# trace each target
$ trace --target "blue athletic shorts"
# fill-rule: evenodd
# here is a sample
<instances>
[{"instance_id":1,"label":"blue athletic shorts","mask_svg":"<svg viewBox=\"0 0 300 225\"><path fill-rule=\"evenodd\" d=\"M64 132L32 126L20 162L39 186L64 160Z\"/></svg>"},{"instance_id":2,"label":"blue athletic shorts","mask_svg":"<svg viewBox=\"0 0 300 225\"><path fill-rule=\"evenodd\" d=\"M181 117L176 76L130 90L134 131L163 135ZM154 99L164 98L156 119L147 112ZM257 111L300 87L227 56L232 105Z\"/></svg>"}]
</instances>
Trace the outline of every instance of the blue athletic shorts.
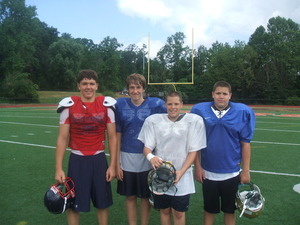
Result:
<instances>
[{"instance_id":1,"label":"blue athletic shorts","mask_svg":"<svg viewBox=\"0 0 300 225\"><path fill-rule=\"evenodd\" d=\"M189 205L190 194L182 196L178 196L162 195L157 195L153 194L154 208L157 209L161 209L172 208L177 211L181 212L185 212L188 211Z\"/></svg>"},{"instance_id":2,"label":"blue athletic shorts","mask_svg":"<svg viewBox=\"0 0 300 225\"><path fill-rule=\"evenodd\" d=\"M98 208L103 209L107 208L113 204L111 187L111 183L106 181L106 173L108 166L105 154L104 152L96 155L88 156L82 156L74 154L70 154L68 172L68 176L74 181L75 187L75 193L76 195L73 203L71 207L74 211L81 212L90 212L90 200L92 200L94 207Z\"/></svg>"},{"instance_id":3,"label":"blue athletic shorts","mask_svg":"<svg viewBox=\"0 0 300 225\"><path fill-rule=\"evenodd\" d=\"M123 181L118 180L117 189L117 193L124 196L136 196L140 198L149 198L150 196L150 191L148 185L148 179L147 181L149 171L141 172L138 173L134 172L123 171Z\"/></svg>"},{"instance_id":4,"label":"blue athletic shorts","mask_svg":"<svg viewBox=\"0 0 300 225\"><path fill-rule=\"evenodd\" d=\"M202 186L204 203L204 210L210 213L214 213L215 214L220 212L220 208L224 213L228 213L233 214L236 208L235 203L235 199L238 188L238 183L239 185L240 180L239 176L238 176L222 181L214 181L206 179L204 181Z\"/></svg>"}]
</instances>

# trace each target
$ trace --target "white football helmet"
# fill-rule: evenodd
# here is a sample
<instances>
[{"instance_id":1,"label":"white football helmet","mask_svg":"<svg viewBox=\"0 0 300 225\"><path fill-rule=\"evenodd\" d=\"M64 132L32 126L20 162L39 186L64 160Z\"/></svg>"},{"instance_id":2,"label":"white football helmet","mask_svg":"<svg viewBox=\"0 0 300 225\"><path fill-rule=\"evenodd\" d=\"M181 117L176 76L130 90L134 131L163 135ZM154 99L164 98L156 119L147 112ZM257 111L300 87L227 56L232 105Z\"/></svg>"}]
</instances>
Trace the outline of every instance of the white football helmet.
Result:
<instances>
[{"instance_id":1,"label":"white football helmet","mask_svg":"<svg viewBox=\"0 0 300 225\"><path fill-rule=\"evenodd\" d=\"M148 185L151 192L157 195L161 195L165 193L170 187L174 185L174 181L176 178L176 170L172 164L172 163L168 161L164 161L159 168L150 170L148 174Z\"/></svg>"},{"instance_id":2,"label":"white football helmet","mask_svg":"<svg viewBox=\"0 0 300 225\"><path fill-rule=\"evenodd\" d=\"M249 183L245 184L240 184L236 195L236 205L237 209L241 212L240 217L244 216L245 217L250 218L254 218L258 216L262 211L264 207L265 198L261 195L261 192L257 185L256 185L252 183Z\"/></svg>"}]
</instances>

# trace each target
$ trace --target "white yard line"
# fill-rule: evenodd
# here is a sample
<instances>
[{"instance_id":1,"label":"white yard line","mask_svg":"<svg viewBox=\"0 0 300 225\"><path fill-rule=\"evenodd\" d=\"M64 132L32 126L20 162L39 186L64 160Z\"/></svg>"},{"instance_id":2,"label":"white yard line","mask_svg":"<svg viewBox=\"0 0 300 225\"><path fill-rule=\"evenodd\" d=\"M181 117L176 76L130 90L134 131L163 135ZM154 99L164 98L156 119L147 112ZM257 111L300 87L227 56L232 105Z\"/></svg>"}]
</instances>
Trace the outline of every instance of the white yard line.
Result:
<instances>
[{"instance_id":1,"label":"white yard line","mask_svg":"<svg viewBox=\"0 0 300 225\"><path fill-rule=\"evenodd\" d=\"M19 125L34 126L49 127L53 127L57 128L59 127L58 125L56 126L51 125L39 124L22 123L16 122L12 122L0 121L0 123L6 124Z\"/></svg>"},{"instance_id":2,"label":"white yard line","mask_svg":"<svg viewBox=\"0 0 300 225\"><path fill-rule=\"evenodd\" d=\"M23 145L37 147L44 148L53 149L57 148L55 146L51 146L36 144L29 143L19 142L12 141L6 140L1 140L0 138L0 144L1 142L6 143L12 144ZM111 155L106 153L107 157L108 156ZM66 149L69 150L71 149Z\"/></svg>"},{"instance_id":3,"label":"white yard line","mask_svg":"<svg viewBox=\"0 0 300 225\"><path fill-rule=\"evenodd\" d=\"M278 145L283 145L296 146L300 146L300 144L298 143L287 143L275 142L271 142L257 141L251 141L251 143L267 144Z\"/></svg>"}]
</instances>

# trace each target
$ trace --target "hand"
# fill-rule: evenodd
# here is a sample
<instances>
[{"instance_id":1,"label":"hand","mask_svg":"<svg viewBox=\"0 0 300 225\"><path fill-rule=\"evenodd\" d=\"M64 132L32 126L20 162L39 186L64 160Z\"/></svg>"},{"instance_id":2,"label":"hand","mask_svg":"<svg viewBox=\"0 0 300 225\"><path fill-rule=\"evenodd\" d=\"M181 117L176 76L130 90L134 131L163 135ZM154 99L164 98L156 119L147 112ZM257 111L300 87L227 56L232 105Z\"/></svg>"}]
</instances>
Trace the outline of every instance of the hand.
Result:
<instances>
[{"instance_id":1,"label":"hand","mask_svg":"<svg viewBox=\"0 0 300 225\"><path fill-rule=\"evenodd\" d=\"M176 179L174 181L174 185L176 185L179 181L183 175L184 173L183 174L181 170L177 170L176 173Z\"/></svg>"},{"instance_id":2,"label":"hand","mask_svg":"<svg viewBox=\"0 0 300 225\"><path fill-rule=\"evenodd\" d=\"M199 165L194 167L195 168L194 175L195 179L200 182L203 183L204 180L206 179L205 174L201 166Z\"/></svg>"},{"instance_id":3,"label":"hand","mask_svg":"<svg viewBox=\"0 0 300 225\"><path fill-rule=\"evenodd\" d=\"M150 160L150 162L154 170L156 170L156 168L160 167L160 166L163 162L163 160L159 157L156 156L154 157Z\"/></svg>"},{"instance_id":4,"label":"hand","mask_svg":"<svg viewBox=\"0 0 300 225\"><path fill-rule=\"evenodd\" d=\"M250 183L250 172L249 170L245 171L247 170L242 170L242 172L240 174L240 183L243 184Z\"/></svg>"},{"instance_id":5,"label":"hand","mask_svg":"<svg viewBox=\"0 0 300 225\"><path fill-rule=\"evenodd\" d=\"M116 170L117 174L117 179L121 181L123 181L123 171L120 167L119 165L117 168L117 172Z\"/></svg>"},{"instance_id":6,"label":"hand","mask_svg":"<svg viewBox=\"0 0 300 225\"><path fill-rule=\"evenodd\" d=\"M115 167L110 166L107 170L106 173L106 180L107 182L111 182L116 176L116 172Z\"/></svg>"},{"instance_id":7,"label":"hand","mask_svg":"<svg viewBox=\"0 0 300 225\"><path fill-rule=\"evenodd\" d=\"M64 182L66 177L64 171L62 170L57 170L55 175L55 179L57 182L62 183Z\"/></svg>"}]
</instances>

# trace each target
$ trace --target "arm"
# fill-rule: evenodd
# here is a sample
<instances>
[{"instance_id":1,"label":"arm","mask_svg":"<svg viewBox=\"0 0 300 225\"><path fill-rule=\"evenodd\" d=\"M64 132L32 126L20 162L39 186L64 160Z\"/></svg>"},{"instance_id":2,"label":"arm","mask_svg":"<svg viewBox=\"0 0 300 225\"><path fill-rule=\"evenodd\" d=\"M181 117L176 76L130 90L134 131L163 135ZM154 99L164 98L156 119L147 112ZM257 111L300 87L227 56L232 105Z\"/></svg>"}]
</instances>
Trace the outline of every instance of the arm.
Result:
<instances>
[{"instance_id":1,"label":"arm","mask_svg":"<svg viewBox=\"0 0 300 225\"><path fill-rule=\"evenodd\" d=\"M250 182L250 166L251 148L250 143L242 142L241 141L242 151L242 171L240 175L241 184L248 183Z\"/></svg>"},{"instance_id":2,"label":"arm","mask_svg":"<svg viewBox=\"0 0 300 225\"><path fill-rule=\"evenodd\" d=\"M197 151L193 151L195 152L189 152L189 153L184 163L184 164L180 170L176 170L176 181L175 179L174 184L178 183L181 178L188 168L192 165L195 160L196 154L197 156Z\"/></svg>"},{"instance_id":3,"label":"arm","mask_svg":"<svg viewBox=\"0 0 300 225\"><path fill-rule=\"evenodd\" d=\"M57 139L56 152L56 170L55 177L56 181L62 183L65 179L65 174L63 170L63 162L64 156L68 142L70 125L68 124L61 124L59 127L59 134Z\"/></svg>"},{"instance_id":4,"label":"arm","mask_svg":"<svg viewBox=\"0 0 300 225\"><path fill-rule=\"evenodd\" d=\"M123 172L121 168L120 158L121 146L121 139L122 133L117 132L117 162L116 167L117 179L121 180L122 182L123 178Z\"/></svg>"},{"instance_id":5,"label":"arm","mask_svg":"<svg viewBox=\"0 0 300 225\"><path fill-rule=\"evenodd\" d=\"M158 168L163 162L163 160L157 156L156 156L152 154L152 150L146 147L145 146L143 152L146 157L151 164L153 168L154 169Z\"/></svg>"},{"instance_id":6,"label":"arm","mask_svg":"<svg viewBox=\"0 0 300 225\"><path fill-rule=\"evenodd\" d=\"M202 183L205 178L206 180L205 174L201 166L201 161L200 159L201 153L202 152L198 151L197 152L194 163L194 167L195 171L194 172L194 176L196 180Z\"/></svg>"},{"instance_id":7,"label":"arm","mask_svg":"<svg viewBox=\"0 0 300 225\"><path fill-rule=\"evenodd\" d=\"M108 123L107 126L108 144L110 155L110 164L108 169L106 173L106 180L109 182L113 180L116 174L117 156L117 141L116 124L114 123Z\"/></svg>"}]
</instances>

